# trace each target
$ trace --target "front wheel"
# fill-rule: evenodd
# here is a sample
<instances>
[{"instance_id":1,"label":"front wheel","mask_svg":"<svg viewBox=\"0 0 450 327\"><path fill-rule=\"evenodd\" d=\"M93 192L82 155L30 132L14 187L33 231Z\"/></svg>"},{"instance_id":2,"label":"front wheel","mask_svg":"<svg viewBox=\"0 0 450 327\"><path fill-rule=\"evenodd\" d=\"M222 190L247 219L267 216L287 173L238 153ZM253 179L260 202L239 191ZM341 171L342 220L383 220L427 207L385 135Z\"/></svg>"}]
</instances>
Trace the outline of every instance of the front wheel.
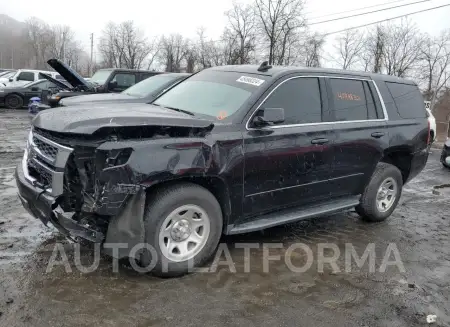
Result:
<instances>
[{"instance_id":1,"label":"front wheel","mask_svg":"<svg viewBox=\"0 0 450 327\"><path fill-rule=\"evenodd\" d=\"M211 258L217 246L221 236L223 222L221 208L216 198L207 189L195 184L181 183L159 189L156 193L149 196L148 203L145 211L144 220L146 236L146 242L155 249L156 257L152 257L151 251L145 251L141 258L141 263L145 266L150 266L156 261L152 273L157 276L166 277L180 276L188 272L190 267L197 267L202 265Z\"/></svg>"},{"instance_id":2,"label":"front wheel","mask_svg":"<svg viewBox=\"0 0 450 327\"><path fill-rule=\"evenodd\" d=\"M403 181L402 175L398 168L390 164L381 162L377 166L375 171L361 198L361 202L356 208L356 210L363 220L374 222L382 221L389 217L395 209L401 196Z\"/></svg>"},{"instance_id":3,"label":"front wheel","mask_svg":"<svg viewBox=\"0 0 450 327\"><path fill-rule=\"evenodd\" d=\"M5 100L5 106L10 109L19 109L23 107L24 102L22 97L16 94L10 94L12 95L8 95Z\"/></svg>"}]
</instances>

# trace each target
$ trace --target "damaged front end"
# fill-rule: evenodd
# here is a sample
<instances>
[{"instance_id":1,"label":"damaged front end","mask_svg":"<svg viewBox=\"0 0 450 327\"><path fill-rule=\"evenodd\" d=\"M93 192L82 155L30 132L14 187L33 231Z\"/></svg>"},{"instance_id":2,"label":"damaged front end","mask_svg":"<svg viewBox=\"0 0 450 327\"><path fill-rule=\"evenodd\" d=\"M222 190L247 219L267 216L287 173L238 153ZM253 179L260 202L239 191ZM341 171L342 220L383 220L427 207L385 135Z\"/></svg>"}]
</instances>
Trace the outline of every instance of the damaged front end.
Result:
<instances>
[{"instance_id":1,"label":"damaged front end","mask_svg":"<svg viewBox=\"0 0 450 327\"><path fill-rule=\"evenodd\" d=\"M50 221L61 233L74 240L81 239L97 243L121 243L119 253L108 253L119 258L127 257L134 246L144 241L143 219L146 197L146 188L150 187L149 177L161 173L167 173L168 167L174 161L169 158L178 156L168 144L175 137L199 137L206 129L178 127L151 127L145 126L140 128L124 128L104 129L91 135L60 133L34 127L29 135L23 159L16 171L16 178L19 190L19 196L25 208L34 216L38 218L46 225ZM164 163L156 158L157 154L156 149L170 149L163 167L152 164L151 157L155 158L155 163Z\"/></svg>"}]
</instances>

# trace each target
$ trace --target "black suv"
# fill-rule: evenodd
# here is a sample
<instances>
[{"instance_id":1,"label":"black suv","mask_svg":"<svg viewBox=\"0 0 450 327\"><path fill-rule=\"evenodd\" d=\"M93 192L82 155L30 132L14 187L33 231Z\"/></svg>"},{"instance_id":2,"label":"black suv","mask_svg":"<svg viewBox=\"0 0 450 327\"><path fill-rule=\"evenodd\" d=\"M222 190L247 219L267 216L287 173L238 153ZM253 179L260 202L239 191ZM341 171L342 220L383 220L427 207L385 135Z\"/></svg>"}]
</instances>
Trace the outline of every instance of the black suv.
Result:
<instances>
[{"instance_id":1,"label":"black suv","mask_svg":"<svg viewBox=\"0 0 450 327\"><path fill-rule=\"evenodd\" d=\"M95 242L103 242L111 255L110 244L126 243L127 247L111 253L117 257L135 257L144 265L154 263L153 274L169 276L185 273L190 265L199 266L211 258L222 234L246 233L278 225L355 208L366 221L382 221L391 215L400 198L403 186L424 168L428 157L429 128L421 94L417 86L410 81L390 76L335 70L243 65L209 68L191 76L149 104L112 105L95 108L78 106L75 116L70 108L43 111L34 119L23 159L16 172L20 198L25 208L45 224L49 221L64 234ZM142 242L153 247L139 252L135 249Z\"/></svg>"},{"instance_id":2,"label":"black suv","mask_svg":"<svg viewBox=\"0 0 450 327\"><path fill-rule=\"evenodd\" d=\"M58 107L61 99L76 96L97 93L116 93L121 92L147 78L161 73L155 71L137 70L117 68L103 69L98 70L88 81L81 76L69 66L57 59L51 59L46 62L67 81L69 82L73 89L57 93L52 95L48 102L51 107Z\"/></svg>"}]
</instances>

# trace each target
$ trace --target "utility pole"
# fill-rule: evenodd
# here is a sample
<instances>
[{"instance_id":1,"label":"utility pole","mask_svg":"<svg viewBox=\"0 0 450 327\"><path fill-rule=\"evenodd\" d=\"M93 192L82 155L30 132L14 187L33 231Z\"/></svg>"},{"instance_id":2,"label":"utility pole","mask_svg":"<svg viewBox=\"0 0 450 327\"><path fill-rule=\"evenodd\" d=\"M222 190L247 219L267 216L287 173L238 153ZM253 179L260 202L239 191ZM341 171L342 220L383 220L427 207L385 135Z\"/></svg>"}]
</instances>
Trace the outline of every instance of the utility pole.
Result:
<instances>
[{"instance_id":1,"label":"utility pole","mask_svg":"<svg viewBox=\"0 0 450 327\"><path fill-rule=\"evenodd\" d=\"M93 38L94 40L93 35L95 34L91 33L91 38L90 42L91 40L90 62L90 70L89 75L92 76L93 72Z\"/></svg>"},{"instance_id":2,"label":"utility pole","mask_svg":"<svg viewBox=\"0 0 450 327\"><path fill-rule=\"evenodd\" d=\"M67 31L63 31L62 34L62 61L65 62L65 43L66 35Z\"/></svg>"}]
</instances>

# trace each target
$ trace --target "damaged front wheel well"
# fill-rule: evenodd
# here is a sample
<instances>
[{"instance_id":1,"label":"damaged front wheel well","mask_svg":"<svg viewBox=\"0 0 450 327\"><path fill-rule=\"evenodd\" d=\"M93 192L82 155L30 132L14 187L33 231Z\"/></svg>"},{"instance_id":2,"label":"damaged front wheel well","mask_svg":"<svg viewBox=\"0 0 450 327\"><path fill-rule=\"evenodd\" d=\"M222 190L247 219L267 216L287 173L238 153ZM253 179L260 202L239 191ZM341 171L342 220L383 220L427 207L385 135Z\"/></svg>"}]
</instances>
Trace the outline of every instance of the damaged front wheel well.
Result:
<instances>
[{"instance_id":1,"label":"damaged front wheel well","mask_svg":"<svg viewBox=\"0 0 450 327\"><path fill-rule=\"evenodd\" d=\"M165 188L181 183L191 183L199 185L205 188L213 194L219 203L221 207L223 218L223 225L226 229L231 213L231 206L229 193L228 188L224 181L217 177L199 177L193 176L189 177L166 181L161 182L153 185L146 189L148 197L147 195L147 201L153 197L151 195L161 191Z\"/></svg>"}]
</instances>

